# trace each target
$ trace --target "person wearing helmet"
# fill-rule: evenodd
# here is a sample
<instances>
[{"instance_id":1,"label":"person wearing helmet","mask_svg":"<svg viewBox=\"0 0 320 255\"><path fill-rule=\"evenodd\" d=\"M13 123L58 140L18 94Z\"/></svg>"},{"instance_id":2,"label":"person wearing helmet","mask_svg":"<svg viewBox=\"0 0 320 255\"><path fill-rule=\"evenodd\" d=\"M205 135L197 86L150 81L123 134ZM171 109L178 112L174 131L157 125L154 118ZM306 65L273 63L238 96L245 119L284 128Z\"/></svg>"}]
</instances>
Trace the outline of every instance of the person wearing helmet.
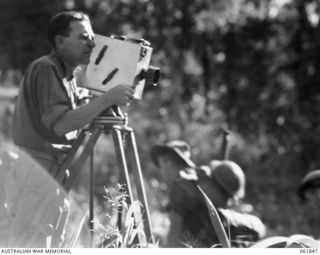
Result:
<instances>
[{"instance_id":1,"label":"person wearing helmet","mask_svg":"<svg viewBox=\"0 0 320 255\"><path fill-rule=\"evenodd\" d=\"M315 197L319 200L320 198L320 169L316 169L318 170L314 170L306 174L301 181L301 182L298 189L298 194L300 198L304 201L307 200L312 200L314 196Z\"/></svg>"},{"instance_id":2,"label":"person wearing helmet","mask_svg":"<svg viewBox=\"0 0 320 255\"><path fill-rule=\"evenodd\" d=\"M170 203L168 207L170 220L171 224L167 240L167 247L174 247L211 247L219 244L218 238L214 228L213 228L205 201L197 185L202 188L217 209L220 217L227 233L231 235L231 242L234 247L245 247L251 242L262 238L265 234L265 227L261 220L255 216L247 214L239 213L231 209L227 209L230 204L236 203L245 196L245 176L241 168L235 163L229 160L221 161L214 160L210 162L210 166L197 167L191 160L190 146L184 141L173 141L164 145L157 145L152 148L151 153L151 157L154 163L166 174L169 188L169 199Z\"/></svg>"},{"instance_id":3,"label":"person wearing helmet","mask_svg":"<svg viewBox=\"0 0 320 255\"><path fill-rule=\"evenodd\" d=\"M234 162L229 160L220 161L216 160L212 160L210 163L210 172L206 174L217 183L217 185L229 195L229 203L238 203L238 201L245 197L245 189L246 181L245 176L240 166Z\"/></svg>"},{"instance_id":4,"label":"person wearing helmet","mask_svg":"<svg viewBox=\"0 0 320 255\"><path fill-rule=\"evenodd\" d=\"M310 171L304 175L300 182L298 186L297 193L300 199L301 212L305 214L304 217L304 223L310 226L308 235L315 237L319 240L320 226L319 222L320 206L320 169L316 169L311 171Z\"/></svg>"}]
</instances>

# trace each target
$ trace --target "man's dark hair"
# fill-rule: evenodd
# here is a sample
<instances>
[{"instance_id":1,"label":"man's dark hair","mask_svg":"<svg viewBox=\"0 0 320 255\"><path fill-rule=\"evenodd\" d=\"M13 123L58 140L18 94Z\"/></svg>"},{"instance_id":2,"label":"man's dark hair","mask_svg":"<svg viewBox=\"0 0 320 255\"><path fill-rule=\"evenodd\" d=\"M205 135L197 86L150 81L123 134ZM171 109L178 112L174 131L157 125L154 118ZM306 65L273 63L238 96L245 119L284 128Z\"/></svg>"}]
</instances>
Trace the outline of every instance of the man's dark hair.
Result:
<instances>
[{"instance_id":1,"label":"man's dark hair","mask_svg":"<svg viewBox=\"0 0 320 255\"><path fill-rule=\"evenodd\" d=\"M90 20L87 14L81 12L71 11L67 11L65 12L59 13L52 17L49 22L46 31L46 36L50 43L55 47L55 38L57 35L68 36L68 35L70 31L70 23L73 21L85 21L83 20L90 22Z\"/></svg>"}]
</instances>

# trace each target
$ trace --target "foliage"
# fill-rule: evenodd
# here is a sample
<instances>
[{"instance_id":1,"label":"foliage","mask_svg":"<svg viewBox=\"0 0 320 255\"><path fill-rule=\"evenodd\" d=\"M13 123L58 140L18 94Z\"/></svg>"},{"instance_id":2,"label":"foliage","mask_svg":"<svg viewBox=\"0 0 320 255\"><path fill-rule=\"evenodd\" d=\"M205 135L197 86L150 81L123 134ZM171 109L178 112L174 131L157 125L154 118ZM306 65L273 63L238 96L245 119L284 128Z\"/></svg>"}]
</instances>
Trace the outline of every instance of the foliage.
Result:
<instances>
[{"instance_id":1,"label":"foliage","mask_svg":"<svg viewBox=\"0 0 320 255\"><path fill-rule=\"evenodd\" d=\"M98 224L98 226L95 231L98 236L98 243L97 247L104 248L142 248L155 247L153 243L148 243L148 241L142 227L142 223L137 216L138 212L141 208L141 205L139 201L134 201L128 206L126 201L127 195L123 190L121 186L119 186L118 190L111 188L105 188L106 196L106 203L111 204L111 213L106 215L109 217L116 216L120 207L122 217L121 228L115 227L114 226Z\"/></svg>"},{"instance_id":2,"label":"foliage","mask_svg":"<svg viewBox=\"0 0 320 255\"><path fill-rule=\"evenodd\" d=\"M296 234L298 235L293 235L288 237L278 236L270 237L260 241L255 244L250 247L252 248L317 248L320 246L320 242L310 237L311 236L302 235Z\"/></svg>"}]
</instances>

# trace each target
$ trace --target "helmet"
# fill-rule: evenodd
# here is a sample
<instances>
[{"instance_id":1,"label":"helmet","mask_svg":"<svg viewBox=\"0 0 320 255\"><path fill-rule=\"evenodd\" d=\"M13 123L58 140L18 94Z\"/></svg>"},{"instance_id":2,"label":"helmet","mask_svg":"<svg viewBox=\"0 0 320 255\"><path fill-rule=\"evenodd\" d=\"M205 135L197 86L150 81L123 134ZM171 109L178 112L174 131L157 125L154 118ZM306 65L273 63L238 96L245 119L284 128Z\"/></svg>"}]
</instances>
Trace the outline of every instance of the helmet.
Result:
<instances>
[{"instance_id":1,"label":"helmet","mask_svg":"<svg viewBox=\"0 0 320 255\"><path fill-rule=\"evenodd\" d=\"M303 200L307 199L306 194L309 191L314 189L315 188L320 188L320 169L316 170L314 170L306 174L299 185L298 194L302 200Z\"/></svg>"},{"instance_id":2,"label":"helmet","mask_svg":"<svg viewBox=\"0 0 320 255\"><path fill-rule=\"evenodd\" d=\"M216 181L220 186L223 189L228 192L230 196L237 200L243 198L245 195L245 176L240 166L234 162L229 160L218 161L213 159L210 163L211 171L210 177Z\"/></svg>"}]
</instances>

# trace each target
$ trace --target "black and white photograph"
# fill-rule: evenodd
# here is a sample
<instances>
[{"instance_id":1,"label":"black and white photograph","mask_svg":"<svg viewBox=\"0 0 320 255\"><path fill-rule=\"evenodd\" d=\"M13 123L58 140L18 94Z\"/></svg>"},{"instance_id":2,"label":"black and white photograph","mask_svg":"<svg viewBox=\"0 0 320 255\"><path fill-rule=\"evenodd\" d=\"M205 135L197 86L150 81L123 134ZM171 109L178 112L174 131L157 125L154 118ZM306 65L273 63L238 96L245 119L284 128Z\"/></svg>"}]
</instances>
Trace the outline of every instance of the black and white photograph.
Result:
<instances>
[{"instance_id":1,"label":"black and white photograph","mask_svg":"<svg viewBox=\"0 0 320 255\"><path fill-rule=\"evenodd\" d=\"M117 253L131 247L133 253L154 252L159 253L194 252L187 248L196 248L196 253L239 254L318 254L320 246L320 0L20 0L0 0L0 252L7 254L35 253L42 254L104 254L106 247Z\"/></svg>"}]
</instances>

